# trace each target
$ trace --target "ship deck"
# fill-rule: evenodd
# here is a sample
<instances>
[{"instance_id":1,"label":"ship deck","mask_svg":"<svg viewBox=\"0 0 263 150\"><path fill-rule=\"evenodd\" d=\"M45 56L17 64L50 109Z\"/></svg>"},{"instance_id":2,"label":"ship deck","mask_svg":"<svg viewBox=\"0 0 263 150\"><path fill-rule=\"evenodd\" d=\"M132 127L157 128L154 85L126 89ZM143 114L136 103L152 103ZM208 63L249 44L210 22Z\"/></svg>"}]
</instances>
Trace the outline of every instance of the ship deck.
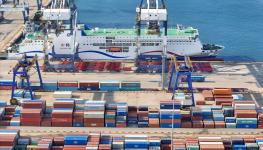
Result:
<instances>
[{"instance_id":1,"label":"ship deck","mask_svg":"<svg viewBox=\"0 0 263 150\"><path fill-rule=\"evenodd\" d=\"M125 29L107 28L98 28L100 29L88 30L84 30L84 33L88 36L137 36L136 31L135 29ZM198 30L190 27L189 28L181 29L170 28L167 32L168 36L188 37L193 37L198 34ZM141 36L145 36L149 35L146 29L142 29L141 32ZM162 35L162 30L161 33Z\"/></svg>"}]
</instances>

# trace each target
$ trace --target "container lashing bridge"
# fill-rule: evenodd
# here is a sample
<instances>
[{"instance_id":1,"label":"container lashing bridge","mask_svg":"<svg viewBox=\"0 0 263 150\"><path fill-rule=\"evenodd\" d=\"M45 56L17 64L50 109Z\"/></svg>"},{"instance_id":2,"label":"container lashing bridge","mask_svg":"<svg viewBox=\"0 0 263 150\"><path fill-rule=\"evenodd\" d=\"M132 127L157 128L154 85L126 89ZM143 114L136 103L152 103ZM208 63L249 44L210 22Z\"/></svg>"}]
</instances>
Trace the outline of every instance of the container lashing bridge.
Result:
<instances>
[{"instance_id":1,"label":"container lashing bridge","mask_svg":"<svg viewBox=\"0 0 263 150\"><path fill-rule=\"evenodd\" d=\"M10 103L13 105L17 105L18 103L18 102L15 96L16 96L15 94L16 80L17 77L20 78L21 82L21 89L22 97L24 98L26 92L28 91L30 95L30 99L34 101L34 97L33 92L31 87L30 78L32 75L37 72L40 85L40 89L44 88L43 87L42 77L41 74L38 61L37 58L37 56L27 56L25 53L23 56L9 73L12 71L13 75L12 91L11 96ZM35 69L35 72L33 72L33 74L30 74L31 72L30 71L32 70Z\"/></svg>"}]
</instances>

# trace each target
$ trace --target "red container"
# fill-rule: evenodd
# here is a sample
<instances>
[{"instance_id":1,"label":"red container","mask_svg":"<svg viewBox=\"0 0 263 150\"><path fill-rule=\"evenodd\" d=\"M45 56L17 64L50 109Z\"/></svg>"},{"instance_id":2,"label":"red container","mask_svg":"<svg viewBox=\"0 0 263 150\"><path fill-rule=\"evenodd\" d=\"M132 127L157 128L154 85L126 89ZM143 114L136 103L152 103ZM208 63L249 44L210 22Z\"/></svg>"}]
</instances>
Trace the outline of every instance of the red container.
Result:
<instances>
[{"instance_id":1,"label":"red container","mask_svg":"<svg viewBox=\"0 0 263 150\"><path fill-rule=\"evenodd\" d=\"M63 149L64 150L86 150L86 146L80 145L65 145Z\"/></svg>"},{"instance_id":2,"label":"red container","mask_svg":"<svg viewBox=\"0 0 263 150\"><path fill-rule=\"evenodd\" d=\"M62 136L60 137L59 135L58 137L54 137L53 141L53 145L56 146L63 146L64 144L64 137Z\"/></svg>"},{"instance_id":3,"label":"red container","mask_svg":"<svg viewBox=\"0 0 263 150\"><path fill-rule=\"evenodd\" d=\"M33 101L31 102L22 102L21 105L23 108L40 109L46 108L45 107L46 104L45 101L40 101L42 102L37 101Z\"/></svg>"},{"instance_id":4,"label":"red container","mask_svg":"<svg viewBox=\"0 0 263 150\"><path fill-rule=\"evenodd\" d=\"M203 121L192 121L192 127L195 128L203 128Z\"/></svg>"},{"instance_id":5,"label":"red container","mask_svg":"<svg viewBox=\"0 0 263 150\"><path fill-rule=\"evenodd\" d=\"M0 90L12 90L12 86L0 86ZM17 89L16 86L15 89Z\"/></svg>"},{"instance_id":6,"label":"red container","mask_svg":"<svg viewBox=\"0 0 263 150\"><path fill-rule=\"evenodd\" d=\"M192 128L192 124L191 121L182 121L181 126L183 128Z\"/></svg>"},{"instance_id":7,"label":"red container","mask_svg":"<svg viewBox=\"0 0 263 150\"><path fill-rule=\"evenodd\" d=\"M225 128L225 122L223 121L214 121L215 125L215 128Z\"/></svg>"},{"instance_id":8,"label":"red container","mask_svg":"<svg viewBox=\"0 0 263 150\"><path fill-rule=\"evenodd\" d=\"M58 84L59 87L78 87L78 82L72 81L73 82L68 81L70 82L65 82L59 81Z\"/></svg>"},{"instance_id":9,"label":"red container","mask_svg":"<svg viewBox=\"0 0 263 150\"><path fill-rule=\"evenodd\" d=\"M72 108L72 110L75 106L75 105L74 101L56 101L53 103L53 107L56 108Z\"/></svg>"},{"instance_id":10,"label":"red container","mask_svg":"<svg viewBox=\"0 0 263 150\"><path fill-rule=\"evenodd\" d=\"M256 110L235 110L235 117L240 118L257 118L257 114Z\"/></svg>"},{"instance_id":11,"label":"red container","mask_svg":"<svg viewBox=\"0 0 263 150\"><path fill-rule=\"evenodd\" d=\"M63 150L64 146L52 146L51 150Z\"/></svg>"},{"instance_id":12,"label":"red container","mask_svg":"<svg viewBox=\"0 0 263 150\"><path fill-rule=\"evenodd\" d=\"M1 120L0 122L0 126L10 126L10 120Z\"/></svg>"},{"instance_id":13,"label":"red container","mask_svg":"<svg viewBox=\"0 0 263 150\"><path fill-rule=\"evenodd\" d=\"M42 109L22 109L21 112L21 118L38 118L42 116Z\"/></svg>"}]
</instances>

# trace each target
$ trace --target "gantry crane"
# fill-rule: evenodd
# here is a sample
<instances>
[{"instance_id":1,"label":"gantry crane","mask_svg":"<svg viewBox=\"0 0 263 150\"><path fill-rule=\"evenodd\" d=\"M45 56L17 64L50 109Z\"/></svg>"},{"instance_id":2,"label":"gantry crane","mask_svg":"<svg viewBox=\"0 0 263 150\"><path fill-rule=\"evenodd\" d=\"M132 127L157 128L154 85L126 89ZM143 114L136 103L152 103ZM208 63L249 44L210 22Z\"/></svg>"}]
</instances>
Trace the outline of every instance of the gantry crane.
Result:
<instances>
[{"instance_id":1,"label":"gantry crane","mask_svg":"<svg viewBox=\"0 0 263 150\"><path fill-rule=\"evenodd\" d=\"M137 51L137 57L140 53L140 42L141 30L143 23L145 23L146 31L145 29L146 34L157 35L159 36L162 41L163 45L162 56L162 89L164 89L165 85L165 71L167 55L167 33L168 17L166 5L164 0L141 0L139 7L136 8L137 15L136 20L136 29L137 35L136 42L137 48L136 53ZM161 23L163 23L163 32L161 32Z\"/></svg>"},{"instance_id":2,"label":"gantry crane","mask_svg":"<svg viewBox=\"0 0 263 150\"><path fill-rule=\"evenodd\" d=\"M179 65L176 59L177 59L176 57L172 57L171 61L170 74L168 87L168 91L171 91L172 93L172 98L170 99L174 100L175 93L181 88L180 86L182 83L182 77L185 78L188 87L187 88L187 93L190 93L191 95L192 105L189 106L194 106L195 104L193 88L192 83L192 75L193 67L191 62L190 57L186 56L184 58L184 62L180 64Z\"/></svg>"},{"instance_id":3,"label":"gantry crane","mask_svg":"<svg viewBox=\"0 0 263 150\"><path fill-rule=\"evenodd\" d=\"M21 79L21 87L22 93L25 93L27 91L29 91L31 100L35 99L34 98L32 90L30 83L30 78L31 74L28 73L33 69L35 69L38 75L39 80L40 84L40 88L43 88L43 84L41 75L39 65L37 58L37 56L31 57L33 56L27 56L25 53L23 56L9 73L13 72L13 77L12 90L10 103L14 105L17 105L18 103L17 98L16 100L15 95L16 79L17 77ZM22 95L22 97L24 97L23 94Z\"/></svg>"}]
</instances>

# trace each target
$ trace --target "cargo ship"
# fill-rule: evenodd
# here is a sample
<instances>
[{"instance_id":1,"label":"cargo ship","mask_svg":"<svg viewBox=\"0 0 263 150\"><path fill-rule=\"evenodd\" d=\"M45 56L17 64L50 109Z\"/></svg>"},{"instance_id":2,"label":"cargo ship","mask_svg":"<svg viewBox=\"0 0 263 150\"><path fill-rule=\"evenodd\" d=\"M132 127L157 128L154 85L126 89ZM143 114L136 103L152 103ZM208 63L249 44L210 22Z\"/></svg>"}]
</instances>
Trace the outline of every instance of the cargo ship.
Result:
<instances>
[{"instance_id":1,"label":"cargo ship","mask_svg":"<svg viewBox=\"0 0 263 150\"><path fill-rule=\"evenodd\" d=\"M31 55L38 55L42 57L46 54L52 57L69 57L73 55L82 60L99 60L134 59L136 58L138 54L151 55L161 55L163 48L163 40L161 36L148 34L146 30L143 30L142 34L139 39L140 47L140 51L137 53L136 37L137 37L135 29L118 29L112 28L104 29L100 28L90 29L85 29L84 25L80 25L76 33L76 40L78 44L78 48L74 52L71 42L74 38L70 35L71 30L65 30L58 35L52 34L48 34L48 40L45 40L44 34L38 33L30 33L26 35L24 40L18 45L18 50L9 52L9 57L16 57L24 53ZM199 38L198 30L191 27L186 28L169 28L167 38L167 51L168 57L175 56L183 56L185 53L190 55L195 58L215 58L223 48L223 46L211 44L202 44Z\"/></svg>"},{"instance_id":2,"label":"cargo ship","mask_svg":"<svg viewBox=\"0 0 263 150\"><path fill-rule=\"evenodd\" d=\"M53 31L49 29L45 29L46 32L37 32L36 28L30 24L25 27L26 31L27 31L24 39L18 46L16 50L10 48L9 57L15 57L26 52L29 55L38 55L43 57L48 55L51 58L72 58L72 57L83 60L131 60L136 59L138 55L160 55L164 54L168 57L175 56L191 56L195 58L215 58L224 47L220 45L210 44L202 44L202 43L199 37L199 30L192 27L185 27L178 25L173 28L168 28L167 23L167 11L165 7L158 6L158 4L152 5L156 1L154 1L149 4L148 8L141 7L136 9L137 15L136 24L136 28L97 28L99 27L91 28L86 28L86 25L82 24L77 24L77 19L73 20L71 24L65 24L63 23L59 31ZM57 12L54 10L49 9L48 11L44 11L43 17L47 20L52 16L57 16L57 20L62 16L64 16L60 10ZM146 21L144 29L141 24L142 21ZM163 28L161 28L161 22L164 22ZM46 12L51 12L46 15L45 16ZM54 21L55 17L50 20Z\"/></svg>"}]
</instances>

